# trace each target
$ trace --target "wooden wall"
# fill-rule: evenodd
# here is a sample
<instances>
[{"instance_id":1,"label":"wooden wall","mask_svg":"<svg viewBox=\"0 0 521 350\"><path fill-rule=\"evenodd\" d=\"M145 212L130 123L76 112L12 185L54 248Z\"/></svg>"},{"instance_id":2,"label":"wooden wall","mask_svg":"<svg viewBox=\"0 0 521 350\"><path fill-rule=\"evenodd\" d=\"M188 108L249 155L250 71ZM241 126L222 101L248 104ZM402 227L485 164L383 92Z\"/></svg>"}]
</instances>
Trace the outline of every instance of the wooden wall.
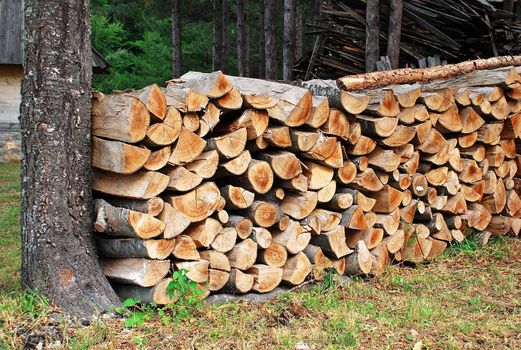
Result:
<instances>
[{"instance_id":1,"label":"wooden wall","mask_svg":"<svg viewBox=\"0 0 521 350\"><path fill-rule=\"evenodd\" d=\"M8 124L19 124L19 119L18 121L21 94L20 96L21 83L23 76L23 68L19 65L0 65L0 126Z\"/></svg>"}]
</instances>

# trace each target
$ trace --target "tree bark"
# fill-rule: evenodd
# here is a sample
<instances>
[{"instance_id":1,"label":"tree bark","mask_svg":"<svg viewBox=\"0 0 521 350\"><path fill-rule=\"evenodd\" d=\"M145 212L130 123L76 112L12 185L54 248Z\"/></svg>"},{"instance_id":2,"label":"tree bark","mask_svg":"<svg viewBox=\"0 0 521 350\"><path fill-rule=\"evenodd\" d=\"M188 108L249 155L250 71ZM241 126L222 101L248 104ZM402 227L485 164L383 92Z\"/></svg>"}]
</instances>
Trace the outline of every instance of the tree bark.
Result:
<instances>
[{"instance_id":1,"label":"tree bark","mask_svg":"<svg viewBox=\"0 0 521 350\"><path fill-rule=\"evenodd\" d=\"M294 56L295 61L297 61L301 59L303 55L303 21L301 4L299 0L296 0L296 12L295 35L295 58Z\"/></svg>"},{"instance_id":2,"label":"tree bark","mask_svg":"<svg viewBox=\"0 0 521 350\"><path fill-rule=\"evenodd\" d=\"M266 64L265 47L266 41L264 28L265 24L265 0L260 0L260 8L259 12L260 16L259 22L259 40L258 55L259 57L258 78L264 79L266 75Z\"/></svg>"},{"instance_id":3,"label":"tree bark","mask_svg":"<svg viewBox=\"0 0 521 350\"><path fill-rule=\"evenodd\" d=\"M242 77L247 76L247 47L248 45L246 31L246 14L245 10L246 4L246 0L237 0L237 53L238 75Z\"/></svg>"},{"instance_id":4,"label":"tree bark","mask_svg":"<svg viewBox=\"0 0 521 350\"><path fill-rule=\"evenodd\" d=\"M223 54L222 56L223 50L223 0L214 0L213 3L213 48L212 71L222 70Z\"/></svg>"},{"instance_id":5,"label":"tree bark","mask_svg":"<svg viewBox=\"0 0 521 350\"><path fill-rule=\"evenodd\" d=\"M366 11L366 43L365 60L366 72L371 72L376 70L376 63L379 57L379 0L367 0Z\"/></svg>"},{"instance_id":6,"label":"tree bark","mask_svg":"<svg viewBox=\"0 0 521 350\"><path fill-rule=\"evenodd\" d=\"M277 74L276 53L276 37L275 16L276 18L275 0L265 0L264 15L264 33L265 43L264 47L265 53L265 79L276 79Z\"/></svg>"},{"instance_id":7,"label":"tree bark","mask_svg":"<svg viewBox=\"0 0 521 350\"><path fill-rule=\"evenodd\" d=\"M181 76L182 72L182 63L181 40L181 30L180 19L181 15L180 10L180 0L172 0L172 50L173 48L172 57L172 76L175 78Z\"/></svg>"},{"instance_id":8,"label":"tree bark","mask_svg":"<svg viewBox=\"0 0 521 350\"><path fill-rule=\"evenodd\" d=\"M292 67L294 62L295 56L295 30L296 20L295 16L296 12L296 0L284 0L284 17L283 50L283 79L286 81L292 81Z\"/></svg>"},{"instance_id":9,"label":"tree bark","mask_svg":"<svg viewBox=\"0 0 521 350\"><path fill-rule=\"evenodd\" d=\"M221 63L221 70L224 72L228 72L228 49L229 45L228 30L228 11L229 13L228 4L228 0L223 0L223 5L222 18L221 16L223 34L222 35L223 40L222 44Z\"/></svg>"},{"instance_id":10,"label":"tree bark","mask_svg":"<svg viewBox=\"0 0 521 350\"><path fill-rule=\"evenodd\" d=\"M98 261L93 239L91 180L91 121L90 116L91 104L91 56L89 0L75 1L25 0L25 32L27 36L25 64L26 74L23 82L21 112L22 144L22 284L25 288L36 289L70 314L76 316L88 316L118 304L119 300L103 275Z\"/></svg>"},{"instance_id":11,"label":"tree bark","mask_svg":"<svg viewBox=\"0 0 521 350\"><path fill-rule=\"evenodd\" d=\"M392 68L394 69L398 68L399 64L400 45L401 29L403 6L403 0L391 0L390 3L389 24L388 35L387 51L387 55L391 63Z\"/></svg>"}]
</instances>

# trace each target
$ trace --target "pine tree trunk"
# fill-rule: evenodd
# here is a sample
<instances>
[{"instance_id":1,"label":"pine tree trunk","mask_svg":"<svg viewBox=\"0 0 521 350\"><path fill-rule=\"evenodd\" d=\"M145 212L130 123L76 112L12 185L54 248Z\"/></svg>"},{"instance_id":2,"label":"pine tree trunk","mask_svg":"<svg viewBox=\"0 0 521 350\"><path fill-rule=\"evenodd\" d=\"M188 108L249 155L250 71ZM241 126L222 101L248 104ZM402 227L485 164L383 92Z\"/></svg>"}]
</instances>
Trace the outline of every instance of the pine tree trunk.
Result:
<instances>
[{"instance_id":1,"label":"pine tree trunk","mask_svg":"<svg viewBox=\"0 0 521 350\"><path fill-rule=\"evenodd\" d=\"M237 0L237 53L238 75L243 77L247 76L247 63L246 54L247 50L246 29L246 21L245 4L245 0Z\"/></svg>"},{"instance_id":2,"label":"pine tree trunk","mask_svg":"<svg viewBox=\"0 0 521 350\"><path fill-rule=\"evenodd\" d=\"M277 74L276 55L276 37L275 16L276 18L275 9L275 0L265 0L264 16L265 48L265 59L266 79L276 79Z\"/></svg>"},{"instance_id":3,"label":"pine tree trunk","mask_svg":"<svg viewBox=\"0 0 521 350\"><path fill-rule=\"evenodd\" d=\"M214 0L213 3L213 48L212 71L222 70L223 55L222 57L223 49L223 0Z\"/></svg>"},{"instance_id":4,"label":"pine tree trunk","mask_svg":"<svg viewBox=\"0 0 521 350\"><path fill-rule=\"evenodd\" d=\"M181 40L180 17L181 17L180 10L180 0L172 0L172 46L173 50L172 55L172 75L174 78L179 77L182 73L182 63Z\"/></svg>"},{"instance_id":5,"label":"pine tree trunk","mask_svg":"<svg viewBox=\"0 0 521 350\"><path fill-rule=\"evenodd\" d=\"M303 25L302 10L301 5L299 0L295 0L297 1L296 10L295 36L295 58L294 56L295 61L297 61L301 59L303 55Z\"/></svg>"},{"instance_id":6,"label":"pine tree trunk","mask_svg":"<svg viewBox=\"0 0 521 350\"><path fill-rule=\"evenodd\" d=\"M296 10L296 0L284 0L284 31L283 40L284 38L283 47L283 79L286 81L292 81L292 67L294 62L295 54L295 28L296 20L295 16Z\"/></svg>"},{"instance_id":7,"label":"pine tree trunk","mask_svg":"<svg viewBox=\"0 0 521 350\"><path fill-rule=\"evenodd\" d=\"M26 74L23 82L21 111L22 147L22 284L25 288L36 289L73 316L86 316L119 304L118 299L101 271L93 240L91 180L91 118L91 52L89 6L89 0L75 1L25 0L25 32L27 36L25 64Z\"/></svg>"},{"instance_id":8,"label":"pine tree trunk","mask_svg":"<svg viewBox=\"0 0 521 350\"><path fill-rule=\"evenodd\" d=\"M365 56L366 72L370 72L376 70L376 63L379 58L379 0L367 0L366 11L366 49Z\"/></svg>"},{"instance_id":9,"label":"pine tree trunk","mask_svg":"<svg viewBox=\"0 0 521 350\"><path fill-rule=\"evenodd\" d=\"M228 72L228 49L229 45L228 34L228 0L223 0L223 11L221 19L222 21L222 28L223 32L222 36L223 40L222 44L221 63L221 70L226 73Z\"/></svg>"},{"instance_id":10,"label":"pine tree trunk","mask_svg":"<svg viewBox=\"0 0 521 350\"><path fill-rule=\"evenodd\" d=\"M391 0L390 5L389 22L387 50L387 55L390 61L392 68L394 69L398 68L399 64L400 44L401 31L401 27L403 7L403 0Z\"/></svg>"},{"instance_id":11,"label":"pine tree trunk","mask_svg":"<svg viewBox=\"0 0 521 350\"><path fill-rule=\"evenodd\" d=\"M260 0L260 7L259 12L260 16L259 33L259 42L258 51L259 61L259 65L258 78L266 78L266 64L265 47L266 41L264 28L265 24L265 0Z\"/></svg>"}]
</instances>

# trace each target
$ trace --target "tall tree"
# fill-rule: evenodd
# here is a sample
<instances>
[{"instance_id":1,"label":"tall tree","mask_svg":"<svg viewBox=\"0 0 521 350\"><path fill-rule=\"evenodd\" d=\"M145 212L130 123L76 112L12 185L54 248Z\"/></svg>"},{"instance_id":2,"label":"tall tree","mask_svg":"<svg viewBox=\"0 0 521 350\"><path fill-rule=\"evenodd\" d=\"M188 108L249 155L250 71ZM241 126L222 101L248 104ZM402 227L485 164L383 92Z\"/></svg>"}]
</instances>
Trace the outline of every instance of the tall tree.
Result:
<instances>
[{"instance_id":1,"label":"tall tree","mask_svg":"<svg viewBox=\"0 0 521 350\"><path fill-rule=\"evenodd\" d=\"M275 15L275 0L265 0L264 13L264 20L265 54L265 58L266 62L265 67L266 71L265 74L267 79L276 79L277 74L276 53L276 38Z\"/></svg>"},{"instance_id":2,"label":"tall tree","mask_svg":"<svg viewBox=\"0 0 521 350\"><path fill-rule=\"evenodd\" d=\"M303 26L302 9L300 5L301 5L299 0L297 0L296 16L295 31L295 61L297 61L302 58L303 54Z\"/></svg>"},{"instance_id":3,"label":"tall tree","mask_svg":"<svg viewBox=\"0 0 521 350\"><path fill-rule=\"evenodd\" d=\"M223 49L223 0L213 0L213 53L212 68L214 71L222 69L223 55L222 57Z\"/></svg>"},{"instance_id":4,"label":"tall tree","mask_svg":"<svg viewBox=\"0 0 521 350\"><path fill-rule=\"evenodd\" d=\"M258 78L266 78L266 55L265 57L266 47L265 32L264 28L265 24L265 10L266 0L260 0L260 9L259 13L260 17L259 34L259 47L258 51L259 59L259 67Z\"/></svg>"},{"instance_id":5,"label":"tall tree","mask_svg":"<svg viewBox=\"0 0 521 350\"><path fill-rule=\"evenodd\" d=\"M245 12L246 0L237 0L237 56L238 76L247 76L247 52L248 44L246 30L246 14Z\"/></svg>"},{"instance_id":6,"label":"tall tree","mask_svg":"<svg viewBox=\"0 0 521 350\"><path fill-rule=\"evenodd\" d=\"M379 0L367 0L366 5L366 36L365 59L366 72L370 72L375 70L379 55Z\"/></svg>"},{"instance_id":7,"label":"tall tree","mask_svg":"<svg viewBox=\"0 0 521 350\"><path fill-rule=\"evenodd\" d=\"M90 117L91 101L91 54L89 0L25 0L25 75L22 87L21 120L22 138L22 283L25 288L36 289L71 314L78 316L88 315L112 305L118 305L119 301L103 274L99 265L93 239L91 180L91 121Z\"/></svg>"},{"instance_id":8,"label":"tall tree","mask_svg":"<svg viewBox=\"0 0 521 350\"><path fill-rule=\"evenodd\" d=\"M221 69L224 73L228 71L228 45L229 41L228 34L228 0L223 0L223 8L221 20L222 21L223 35L222 33L223 41L221 57Z\"/></svg>"},{"instance_id":9,"label":"tall tree","mask_svg":"<svg viewBox=\"0 0 521 350\"><path fill-rule=\"evenodd\" d=\"M181 17L180 10L180 0L172 0L172 73L173 77L179 77L182 72L182 63L181 40L180 17Z\"/></svg>"},{"instance_id":10,"label":"tall tree","mask_svg":"<svg viewBox=\"0 0 521 350\"><path fill-rule=\"evenodd\" d=\"M388 35L387 51L387 55L391 64L392 68L396 69L399 65L400 45L401 32L402 20L403 4L403 0L390 0L389 22Z\"/></svg>"},{"instance_id":11,"label":"tall tree","mask_svg":"<svg viewBox=\"0 0 521 350\"><path fill-rule=\"evenodd\" d=\"M284 22L283 45L283 79L286 81L291 81L293 76L292 71L293 64L295 59L295 35L296 13L296 0L284 0Z\"/></svg>"}]
</instances>

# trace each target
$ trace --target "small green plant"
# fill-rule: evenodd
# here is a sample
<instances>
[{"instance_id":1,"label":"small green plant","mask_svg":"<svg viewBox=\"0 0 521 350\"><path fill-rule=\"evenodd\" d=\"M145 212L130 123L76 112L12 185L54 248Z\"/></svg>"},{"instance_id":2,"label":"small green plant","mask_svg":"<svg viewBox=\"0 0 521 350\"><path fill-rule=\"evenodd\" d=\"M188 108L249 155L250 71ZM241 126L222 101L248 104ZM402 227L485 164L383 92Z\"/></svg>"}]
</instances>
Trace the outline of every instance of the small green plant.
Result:
<instances>
[{"instance_id":1,"label":"small green plant","mask_svg":"<svg viewBox=\"0 0 521 350\"><path fill-rule=\"evenodd\" d=\"M168 285L166 289L171 299L177 296L177 301L164 307L159 307L154 303L142 303L138 298L128 298L123 303L123 307L116 308L115 311L127 317L125 324L126 327L139 327L147 321L157 318L164 324L168 325L172 322L179 323L181 319L188 318L195 309L199 306L201 298L199 297L205 292L197 287L197 283L188 279L186 275L187 270L176 270L172 276L172 280Z\"/></svg>"},{"instance_id":2,"label":"small green plant","mask_svg":"<svg viewBox=\"0 0 521 350\"><path fill-rule=\"evenodd\" d=\"M337 274L336 270L333 268L327 268L324 274L324 278L320 287L322 291L325 291L333 289L337 286L337 282L335 277Z\"/></svg>"}]
</instances>

